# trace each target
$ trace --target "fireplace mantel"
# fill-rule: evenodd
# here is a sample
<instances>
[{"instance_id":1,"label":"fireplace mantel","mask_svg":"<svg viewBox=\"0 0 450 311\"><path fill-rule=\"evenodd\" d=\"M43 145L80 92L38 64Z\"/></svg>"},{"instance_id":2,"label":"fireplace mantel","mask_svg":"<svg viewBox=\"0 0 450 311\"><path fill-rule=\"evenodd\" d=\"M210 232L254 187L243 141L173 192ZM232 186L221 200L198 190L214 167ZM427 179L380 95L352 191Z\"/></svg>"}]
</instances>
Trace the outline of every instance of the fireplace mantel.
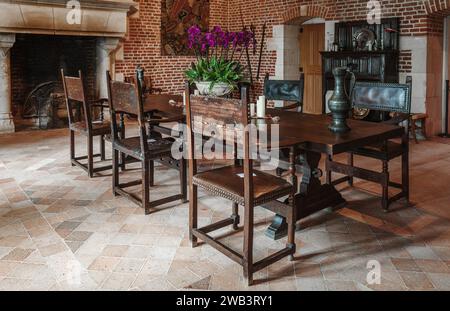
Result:
<instances>
[{"instance_id":1,"label":"fireplace mantel","mask_svg":"<svg viewBox=\"0 0 450 311\"><path fill-rule=\"evenodd\" d=\"M129 15L135 13L137 9L137 3L131 0L80 0L81 10L81 24L71 24L67 22L67 17L73 8L67 8L68 0L0 0L0 33L20 33L43 34L68 35L98 36L105 37L116 37L120 38L125 37L127 30L127 24Z\"/></svg>"}]
</instances>

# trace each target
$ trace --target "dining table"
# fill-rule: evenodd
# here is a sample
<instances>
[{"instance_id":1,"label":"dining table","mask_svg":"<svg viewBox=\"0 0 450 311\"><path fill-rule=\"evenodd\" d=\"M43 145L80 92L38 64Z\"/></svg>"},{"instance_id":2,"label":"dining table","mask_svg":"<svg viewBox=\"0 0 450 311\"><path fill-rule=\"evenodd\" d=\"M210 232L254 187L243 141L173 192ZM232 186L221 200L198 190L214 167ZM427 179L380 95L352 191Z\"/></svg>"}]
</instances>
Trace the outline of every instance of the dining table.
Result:
<instances>
[{"instance_id":1,"label":"dining table","mask_svg":"<svg viewBox=\"0 0 450 311\"><path fill-rule=\"evenodd\" d=\"M261 206L276 213L271 225L266 229L266 235L274 239L278 239L286 235L287 230L286 215L286 204L296 204L296 219L300 220L325 208L337 208L345 206L346 201L338 190L330 183L322 182L323 171L319 166L322 155L331 158L338 154L349 152L356 148L384 142L391 139L401 138L405 132L403 126L358 120L348 119L347 122L351 130L345 133L334 133L328 129L332 117L325 114L317 115L271 108L267 108L265 113L271 117L267 119L267 123L277 123L279 134L277 141L271 144L288 154L288 167L289 177L293 185L298 185L297 193L291 199L295 202L282 201L273 201ZM185 122L185 114L182 102L182 97L172 97L170 104L165 97L149 96L145 99L144 110L153 117L150 125L155 133L169 135L173 134L171 129L163 124L170 122L176 122L181 123ZM300 169L302 174L301 180L296 179ZM403 147L408 151L407 141L402 143Z\"/></svg>"}]
</instances>

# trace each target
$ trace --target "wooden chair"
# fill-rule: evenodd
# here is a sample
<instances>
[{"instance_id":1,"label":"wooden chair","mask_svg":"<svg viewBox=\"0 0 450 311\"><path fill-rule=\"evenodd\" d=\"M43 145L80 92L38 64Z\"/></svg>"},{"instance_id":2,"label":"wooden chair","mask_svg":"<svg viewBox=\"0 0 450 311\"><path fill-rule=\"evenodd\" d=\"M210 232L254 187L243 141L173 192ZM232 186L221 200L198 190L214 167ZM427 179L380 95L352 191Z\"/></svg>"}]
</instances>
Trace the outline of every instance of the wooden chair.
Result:
<instances>
[{"instance_id":1,"label":"wooden chair","mask_svg":"<svg viewBox=\"0 0 450 311\"><path fill-rule=\"evenodd\" d=\"M93 159L98 156L103 162L105 159L105 136L111 134L111 129L110 122L103 120L103 114L104 100L92 102L87 102L82 73L79 70L79 77L73 77L65 76L63 68L61 74L67 106L70 135L70 157L72 165L80 167L88 173L89 177L93 177L95 172L111 169L112 165L94 168ZM87 137L87 156L75 157L75 132ZM100 154L93 154L93 139L96 135L100 137ZM81 108L83 117L81 121L74 118L73 110L77 108L74 104L81 104ZM93 121L93 107L101 107L100 119ZM87 166L79 161L87 159Z\"/></svg>"},{"instance_id":2,"label":"wooden chair","mask_svg":"<svg viewBox=\"0 0 450 311\"><path fill-rule=\"evenodd\" d=\"M186 167L184 158L180 160L180 185L181 193L150 202L150 188L153 183L151 176L150 166L153 161L162 157L171 157L172 151L172 145L174 140L170 138L149 138L146 129L146 121L143 109L142 95L140 85L115 81L112 81L109 72L107 72L107 78L109 98L109 104L111 117L113 159L113 193L122 195L145 209L145 214L150 214L151 210L157 206L177 200L187 201L186 196L185 167ZM142 179L121 184L119 181L119 152L137 160L142 163ZM119 134L119 128L117 122L117 114L123 114L123 113L132 115L137 117L139 129L139 136L127 138ZM137 185L142 185L142 199L132 193L125 191L125 189Z\"/></svg>"},{"instance_id":3,"label":"wooden chair","mask_svg":"<svg viewBox=\"0 0 450 311\"><path fill-rule=\"evenodd\" d=\"M409 118L411 106L411 90L412 82L409 76L406 84L381 83L369 82L356 82L352 99L353 103L353 107L367 109L383 111L394 112L393 118L384 122L394 124L406 123L405 132L401 139L401 144L395 141L389 140L381 144L371 145L362 148L354 149L348 156L348 161L347 165L333 161L331 157L326 160L327 183L335 185L347 181L351 187L353 184L353 177L359 178L378 183L382 186L382 208L387 211L391 203L401 198L405 198L408 204L409 200ZM377 172L370 170L359 168L354 166L354 155L362 156L377 159L382 162L382 172ZM389 169L389 161L398 157L402 157L402 182L398 183L390 181ZM401 192L389 198L389 186L401 189ZM346 176L333 181L331 172L337 172L346 175Z\"/></svg>"},{"instance_id":4,"label":"wooden chair","mask_svg":"<svg viewBox=\"0 0 450 311\"><path fill-rule=\"evenodd\" d=\"M237 164L199 173L197 169L197 161L194 155L195 144L194 137L197 136L197 142L203 142L202 136L209 137L202 131L202 127L211 125L230 134L226 129L227 124L247 126L249 118L248 113L248 89L245 85L241 90L241 100L198 96L190 96L187 83L185 93L187 117L189 161L189 195L190 199L189 218L190 239L193 247L197 247L197 239L200 239L243 266L244 275L249 285L253 284L253 273L277 261L286 256L292 256L295 252L295 209L293 200L288 212L288 235L287 244L285 248L255 263L253 261L254 207L277 199L287 195L292 198L296 188L284 179L254 169L250 153L249 131L237 131L243 138L243 142L238 140L239 144L243 149L243 167ZM198 187L199 187L214 195L222 197L232 201L232 214L230 218L199 228L197 223L198 213ZM226 246L217 239L208 234L213 231L231 225L237 230L239 222L238 205L243 205L245 210L243 255ZM199 124L195 122L198 117L202 117L203 122Z\"/></svg>"},{"instance_id":5,"label":"wooden chair","mask_svg":"<svg viewBox=\"0 0 450 311\"><path fill-rule=\"evenodd\" d=\"M304 74L301 72L299 80L273 80L269 79L269 74L266 74L264 85L264 94L267 100L278 100L291 102L292 103L282 107L275 107L276 109L287 110L295 109L300 112L302 111L303 107L304 85ZM276 171L277 175L281 176L283 172L289 170L290 165L289 158L289 150L280 150L279 161L279 166ZM297 164L297 171L301 173L301 166Z\"/></svg>"},{"instance_id":6,"label":"wooden chair","mask_svg":"<svg viewBox=\"0 0 450 311\"><path fill-rule=\"evenodd\" d=\"M417 145L419 143L417 137L417 129L421 130L422 135L425 139L427 138L426 131L426 120L429 116L425 113L414 113L410 115L410 130L414 140Z\"/></svg>"},{"instance_id":7,"label":"wooden chair","mask_svg":"<svg viewBox=\"0 0 450 311\"><path fill-rule=\"evenodd\" d=\"M153 83L151 77L146 76L142 79L138 80L136 76L125 77L125 82L129 83L136 84L137 81L140 81L142 89L142 94L145 96L151 94L161 94L163 90L160 88L155 88L153 87Z\"/></svg>"},{"instance_id":8,"label":"wooden chair","mask_svg":"<svg viewBox=\"0 0 450 311\"><path fill-rule=\"evenodd\" d=\"M292 102L292 103L282 107L276 107L274 108L285 110L290 110L295 109L298 111L302 111L304 91L304 75L302 72L299 80L273 80L269 79L269 74L266 75L264 82L264 94L267 100L276 100Z\"/></svg>"}]
</instances>

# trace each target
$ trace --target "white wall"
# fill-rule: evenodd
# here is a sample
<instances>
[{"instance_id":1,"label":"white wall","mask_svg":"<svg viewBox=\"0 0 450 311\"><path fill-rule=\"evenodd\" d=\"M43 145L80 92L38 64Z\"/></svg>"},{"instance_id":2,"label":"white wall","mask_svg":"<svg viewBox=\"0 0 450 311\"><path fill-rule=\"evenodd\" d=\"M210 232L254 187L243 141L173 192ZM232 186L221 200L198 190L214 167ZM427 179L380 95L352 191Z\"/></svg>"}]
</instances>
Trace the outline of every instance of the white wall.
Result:
<instances>
[{"instance_id":1,"label":"white wall","mask_svg":"<svg viewBox=\"0 0 450 311\"><path fill-rule=\"evenodd\" d=\"M400 73L399 80L400 83L404 83L407 75L412 76L413 83L412 92L412 104L411 111L414 113L426 112L425 102L426 98L426 85L427 81L426 77L427 67L427 38L424 36L419 37L409 36L400 36L400 50L412 50L412 68L411 73Z\"/></svg>"}]
</instances>

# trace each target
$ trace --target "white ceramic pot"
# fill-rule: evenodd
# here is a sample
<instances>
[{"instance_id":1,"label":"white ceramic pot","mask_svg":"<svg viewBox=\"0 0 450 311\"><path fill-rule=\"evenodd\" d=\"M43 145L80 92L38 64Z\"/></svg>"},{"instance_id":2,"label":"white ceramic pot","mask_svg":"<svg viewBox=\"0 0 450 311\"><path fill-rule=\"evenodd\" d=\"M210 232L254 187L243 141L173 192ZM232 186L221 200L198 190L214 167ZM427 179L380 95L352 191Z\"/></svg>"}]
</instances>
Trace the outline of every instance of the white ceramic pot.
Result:
<instances>
[{"instance_id":1,"label":"white ceramic pot","mask_svg":"<svg viewBox=\"0 0 450 311\"><path fill-rule=\"evenodd\" d=\"M197 88L198 89L200 94L203 95L215 96L219 97L228 95L233 90L232 86L226 83L216 83L210 90L210 86L211 82L210 82L204 81L206 82L197 82L195 83Z\"/></svg>"}]
</instances>

